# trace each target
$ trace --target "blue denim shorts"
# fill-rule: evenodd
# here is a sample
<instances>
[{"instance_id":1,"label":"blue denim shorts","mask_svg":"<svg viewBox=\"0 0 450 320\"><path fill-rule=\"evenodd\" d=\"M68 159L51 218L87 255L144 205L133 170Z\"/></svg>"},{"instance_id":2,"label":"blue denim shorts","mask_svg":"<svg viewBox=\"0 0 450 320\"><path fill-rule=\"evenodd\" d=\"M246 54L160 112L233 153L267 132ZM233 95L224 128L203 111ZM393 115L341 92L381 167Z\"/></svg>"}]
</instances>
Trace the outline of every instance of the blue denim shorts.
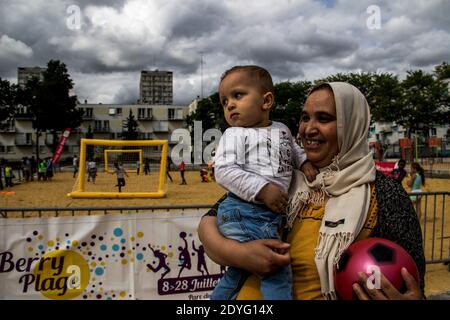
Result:
<instances>
[{"instance_id":1,"label":"blue denim shorts","mask_svg":"<svg viewBox=\"0 0 450 320\"><path fill-rule=\"evenodd\" d=\"M218 217L218 226L220 231L225 237L242 242L246 242L259 239L280 239L279 232L282 222L282 215L273 212L265 206L248 202L238 198L235 194L229 193L226 199L219 204L217 219Z\"/></svg>"}]
</instances>

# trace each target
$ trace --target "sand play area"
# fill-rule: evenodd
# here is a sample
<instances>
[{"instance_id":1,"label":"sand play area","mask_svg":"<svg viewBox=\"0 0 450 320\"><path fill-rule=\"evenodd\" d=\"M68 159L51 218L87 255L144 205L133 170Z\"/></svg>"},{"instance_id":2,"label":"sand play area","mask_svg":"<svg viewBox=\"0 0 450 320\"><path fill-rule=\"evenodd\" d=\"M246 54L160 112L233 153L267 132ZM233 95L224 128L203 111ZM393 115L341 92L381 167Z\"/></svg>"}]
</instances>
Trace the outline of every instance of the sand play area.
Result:
<instances>
[{"instance_id":1,"label":"sand play area","mask_svg":"<svg viewBox=\"0 0 450 320\"><path fill-rule=\"evenodd\" d=\"M160 199L72 199L66 195L74 189L76 178L69 172L61 172L56 174L51 181L22 183L0 193L0 208L18 208L47 207L58 208L95 206L100 207L123 206L149 206L172 205L211 205L222 196L225 191L214 182L201 183L199 172L194 172L186 172L187 185L180 185L181 181L179 172L171 172L174 182L166 181L167 197ZM439 259L440 252L443 251L443 258L448 257L450 250L450 205L448 195L444 210L444 222L441 217L443 209L443 196L435 197L428 197L427 202L422 201L422 212L427 211L426 218L422 213L422 226L426 220L425 237L425 250L427 259ZM432 295L440 293L450 292L450 275L449 266L438 264L427 264L426 285L426 295ZM130 172L123 191L156 191L156 176L138 177L135 172ZM105 173L100 173L97 178L96 184L87 183L85 191L117 191L115 176ZM434 192L443 191L450 192L450 179L427 179L427 185L424 189L425 192ZM436 242L432 251L431 241L434 229Z\"/></svg>"}]
</instances>

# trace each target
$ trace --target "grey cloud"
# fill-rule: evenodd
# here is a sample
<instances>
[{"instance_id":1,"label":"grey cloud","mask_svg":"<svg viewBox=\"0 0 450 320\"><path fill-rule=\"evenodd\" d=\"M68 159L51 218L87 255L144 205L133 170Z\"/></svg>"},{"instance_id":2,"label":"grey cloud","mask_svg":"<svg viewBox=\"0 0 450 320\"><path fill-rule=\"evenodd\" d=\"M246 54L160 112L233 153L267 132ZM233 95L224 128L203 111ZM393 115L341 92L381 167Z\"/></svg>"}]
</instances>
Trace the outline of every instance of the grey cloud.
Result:
<instances>
[{"instance_id":1,"label":"grey cloud","mask_svg":"<svg viewBox=\"0 0 450 320\"><path fill-rule=\"evenodd\" d=\"M20 64L22 60L30 58L33 54L33 50L28 46L22 42L18 40L10 38L8 35L2 35L0 38L0 61L3 63L0 63L0 76L3 78L12 76L14 70L11 69L10 65Z\"/></svg>"},{"instance_id":2,"label":"grey cloud","mask_svg":"<svg viewBox=\"0 0 450 320\"><path fill-rule=\"evenodd\" d=\"M422 50L413 54L409 58L411 65L420 67L424 67L432 65L437 65L444 61L449 61L450 53L450 48L445 49L433 50Z\"/></svg>"},{"instance_id":3,"label":"grey cloud","mask_svg":"<svg viewBox=\"0 0 450 320\"><path fill-rule=\"evenodd\" d=\"M117 93L113 98L113 102L115 103L119 103L128 104L136 103L139 98L139 90L138 86L135 84L133 85L122 85L119 89Z\"/></svg>"},{"instance_id":4,"label":"grey cloud","mask_svg":"<svg viewBox=\"0 0 450 320\"><path fill-rule=\"evenodd\" d=\"M95 1L87 0L67 0L65 1L69 4L73 4L78 5L82 8L86 7L87 6L105 6L118 8L123 7L123 6L126 2L126 0L93 0Z\"/></svg>"},{"instance_id":5,"label":"grey cloud","mask_svg":"<svg viewBox=\"0 0 450 320\"><path fill-rule=\"evenodd\" d=\"M227 9L218 3L210 2L212 3L197 3L193 2L191 7L180 15L177 13L177 18L172 20L174 22L171 26L171 35L175 38L191 38L213 33L223 25L226 20L227 13Z\"/></svg>"},{"instance_id":6,"label":"grey cloud","mask_svg":"<svg viewBox=\"0 0 450 320\"><path fill-rule=\"evenodd\" d=\"M74 74L77 94L96 102L131 102L137 98L140 70L147 69L173 70L174 74L174 103L186 102L200 94L200 52L203 52L204 67L203 72L204 94L215 90L219 76L226 69L237 64L260 64L268 68L276 80L297 79L313 80L326 74L359 70L383 70L404 74L406 70L417 67L430 67L450 58L450 2L442 0L379 1L383 22L381 30L368 30L365 25L366 9L374 1L335 1L330 9L313 0L291 1L220 2L203 0L163 1L120 0L106 1L69 0L59 1L37 0L3 0L0 15L0 54L0 77L16 77L18 66L43 66L51 59L61 59ZM65 9L73 3L82 9L82 30L70 30L66 24L68 14ZM98 23L103 16L108 20L104 26Z\"/></svg>"}]
</instances>

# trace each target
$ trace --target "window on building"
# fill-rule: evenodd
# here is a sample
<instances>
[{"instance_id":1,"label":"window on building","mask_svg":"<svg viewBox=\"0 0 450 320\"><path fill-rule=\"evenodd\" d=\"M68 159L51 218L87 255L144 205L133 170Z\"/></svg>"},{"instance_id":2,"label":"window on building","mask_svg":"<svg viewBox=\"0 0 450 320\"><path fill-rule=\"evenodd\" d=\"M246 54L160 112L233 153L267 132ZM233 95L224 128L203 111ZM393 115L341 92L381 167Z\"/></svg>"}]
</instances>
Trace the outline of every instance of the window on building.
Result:
<instances>
[{"instance_id":1,"label":"window on building","mask_svg":"<svg viewBox=\"0 0 450 320\"><path fill-rule=\"evenodd\" d=\"M3 127L3 130L7 132L14 132L15 130L15 121L14 119L10 119L8 120L0 121L0 127Z\"/></svg>"},{"instance_id":2,"label":"window on building","mask_svg":"<svg viewBox=\"0 0 450 320\"><path fill-rule=\"evenodd\" d=\"M15 147L13 146L6 146L6 153L14 153Z\"/></svg>"},{"instance_id":3,"label":"window on building","mask_svg":"<svg viewBox=\"0 0 450 320\"><path fill-rule=\"evenodd\" d=\"M117 115L121 115L122 113L122 108L118 108L116 109L117 111Z\"/></svg>"},{"instance_id":4,"label":"window on building","mask_svg":"<svg viewBox=\"0 0 450 320\"><path fill-rule=\"evenodd\" d=\"M183 109L177 109L177 119L183 119Z\"/></svg>"},{"instance_id":5,"label":"window on building","mask_svg":"<svg viewBox=\"0 0 450 320\"><path fill-rule=\"evenodd\" d=\"M168 132L168 121L160 121L154 124L154 131L157 132Z\"/></svg>"},{"instance_id":6,"label":"window on building","mask_svg":"<svg viewBox=\"0 0 450 320\"><path fill-rule=\"evenodd\" d=\"M93 108L82 108L82 109L84 113L83 112L83 117L90 118L92 117L93 112Z\"/></svg>"},{"instance_id":7,"label":"window on building","mask_svg":"<svg viewBox=\"0 0 450 320\"><path fill-rule=\"evenodd\" d=\"M431 133L431 136L436 136L437 134L437 129L436 128L432 128L430 129Z\"/></svg>"},{"instance_id":8,"label":"window on building","mask_svg":"<svg viewBox=\"0 0 450 320\"><path fill-rule=\"evenodd\" d=\"M6 146L0 145L0 153L5 153L6 151Z\"/></svg>"},{"instance_id":9,"label":"window on building","mask_svg":"<svg viewBox=\"0 0 450 320\"><path fill-rule=\"evenodd\" d=\"M175 109L170 109L169 107L168 112L168 119L170 120L174 120L175 118Z\"/></svg>"},{"instance_id":10,"label":"window on building","mask_svg":"<svg viewBox=\"0 0 450 320\"><path fill-rule=\"evenodd\" d=\"M25 106L21 105L19 105L18 110L18 114L26 114L28 110L26 109L29 109Z\"/></svg>"}]
</instances>

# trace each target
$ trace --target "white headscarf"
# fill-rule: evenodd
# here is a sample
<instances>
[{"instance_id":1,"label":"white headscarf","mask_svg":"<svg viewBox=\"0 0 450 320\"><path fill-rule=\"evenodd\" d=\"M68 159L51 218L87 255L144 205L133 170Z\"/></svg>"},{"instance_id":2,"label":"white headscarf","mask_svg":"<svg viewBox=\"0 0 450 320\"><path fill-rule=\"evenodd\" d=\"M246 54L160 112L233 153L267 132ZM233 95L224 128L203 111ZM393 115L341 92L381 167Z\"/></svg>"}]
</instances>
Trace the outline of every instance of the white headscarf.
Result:
<instances>
[{"instance_id":1,"label":"white headscarf","mask_svg":"<svg viewBox=\"0 0 450 320\"><path fill-rule=\"evenodd\" d=\"M344 82L327 83L332 89L336 106L337 129L339 152L334 158L332 164L321 169L315 180L310 184L303 173L296 170L290 190L290 201L288 209L288 223L291 228L296 217L304 208L308 203L323 204L326 198L328 198L323 219L320 228L318 241L315 252L315 260L321 283L322 294L328 299L336 299L334 284L334 268L343 252L353 241L357 237L365 222L370 204L370 187L369 183L375 180L376 169L370 152L367 138L370 124L370 113L368 104L364 96L356 87Z\"/></svg>"}]
</instances>

